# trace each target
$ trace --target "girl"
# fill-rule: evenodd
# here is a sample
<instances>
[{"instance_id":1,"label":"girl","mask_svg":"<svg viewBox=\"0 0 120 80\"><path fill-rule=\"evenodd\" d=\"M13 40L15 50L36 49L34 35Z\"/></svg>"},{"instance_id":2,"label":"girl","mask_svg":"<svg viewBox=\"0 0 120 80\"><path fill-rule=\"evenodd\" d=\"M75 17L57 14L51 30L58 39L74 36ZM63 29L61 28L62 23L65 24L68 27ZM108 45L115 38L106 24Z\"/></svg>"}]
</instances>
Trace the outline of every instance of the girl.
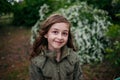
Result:
<instances>
[{"instance_id":1,"label":"girl","mask_svg":"<svg viewBox=\"0 0 120 80\"><path fill-rule=\"evenodd\" d=\"M30 80L83 80L81 71L79 58L78 57L76 53L75 55L75 47L74 49L71 33L70 28L70 24L68 20L62 16L57 14L53 14L55 15L52 15L45 20L41 26L41 28L39 32L39 36L36 40L33 45L33 49L30 58L31 63L30 66Z\"/></svg>"}]
</instances>

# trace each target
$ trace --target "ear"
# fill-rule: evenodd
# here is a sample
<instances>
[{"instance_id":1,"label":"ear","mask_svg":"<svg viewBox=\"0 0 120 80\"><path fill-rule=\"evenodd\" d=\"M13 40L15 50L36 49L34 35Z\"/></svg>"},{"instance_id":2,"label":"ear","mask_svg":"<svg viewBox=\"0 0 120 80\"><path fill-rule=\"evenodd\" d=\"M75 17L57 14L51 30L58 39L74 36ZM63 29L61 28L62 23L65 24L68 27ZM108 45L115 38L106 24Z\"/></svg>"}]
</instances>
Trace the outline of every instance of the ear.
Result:
<instances>
[{"instance_id":1,"label":"ear","mask_svg":"<svg viewBox=\"0 0 120 80\"><path fill-rule=\"evenodd\" d=\"M48 37L46 33L44 36L46 39Z\"/></svg>"}]
</instances>

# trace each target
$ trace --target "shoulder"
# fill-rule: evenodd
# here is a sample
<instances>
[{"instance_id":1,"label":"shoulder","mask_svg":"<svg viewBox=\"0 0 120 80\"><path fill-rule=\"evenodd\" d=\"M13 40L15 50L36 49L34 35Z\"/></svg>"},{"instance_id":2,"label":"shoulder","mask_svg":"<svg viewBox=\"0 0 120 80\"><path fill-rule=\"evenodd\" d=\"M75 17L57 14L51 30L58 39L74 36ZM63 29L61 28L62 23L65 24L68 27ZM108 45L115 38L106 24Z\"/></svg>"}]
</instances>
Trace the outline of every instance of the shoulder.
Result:
<instances>
[{"instance_id":1,"label":"shoulder","mask_svg":"<svg viewBox=\"0 0 120 80\"><path fill-rule=\"evenodd\" d=\"M69 54L67 58L68 58L69 62L72 64L74 64L80 61L79 56L75 51L71 50L69 50Z\"/></svg>"},{"instance_id":2,"label":"shoulder","mask_svg":"<svg viewBox=\"0 0 120 80\"><path fill-rule=\"evenodd\" d=\"M42 55L39 55L31 59L31 63L38 67L42 68L42 66L43 66L46 59L46 57Z\"/></svg>"}]
</instances>

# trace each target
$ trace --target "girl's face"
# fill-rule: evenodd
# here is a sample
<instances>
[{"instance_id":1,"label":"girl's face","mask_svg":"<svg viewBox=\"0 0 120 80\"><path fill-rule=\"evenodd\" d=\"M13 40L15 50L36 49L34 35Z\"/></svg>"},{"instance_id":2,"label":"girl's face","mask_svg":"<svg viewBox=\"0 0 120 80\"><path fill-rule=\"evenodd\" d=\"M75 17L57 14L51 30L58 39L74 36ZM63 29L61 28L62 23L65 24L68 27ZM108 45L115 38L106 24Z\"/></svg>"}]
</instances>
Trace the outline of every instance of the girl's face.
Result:
<instances>
[{"instance_id":1,"label":"girl's face","mask_svg":"<svg viewBox=\"0 0 120 80\"><path fill-rule=\"evenodd\" d=\"M59 50L66 44L68 40L69 30L69 25L67 23L61 22L62 23L57 23L53 24L45 36L44 34L45 39L46 37L48 41L48 49L54 51Z\"/></svg>"}]
</instances>

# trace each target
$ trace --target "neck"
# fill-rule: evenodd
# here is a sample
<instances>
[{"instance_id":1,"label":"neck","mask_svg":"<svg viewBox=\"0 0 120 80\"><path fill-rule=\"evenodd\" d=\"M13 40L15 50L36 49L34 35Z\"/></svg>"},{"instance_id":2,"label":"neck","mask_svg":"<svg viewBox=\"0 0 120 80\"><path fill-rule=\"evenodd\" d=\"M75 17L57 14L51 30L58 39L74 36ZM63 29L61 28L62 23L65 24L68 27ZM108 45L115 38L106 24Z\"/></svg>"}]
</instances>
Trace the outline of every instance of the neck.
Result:
<instances>
[{"instance_id":1,"label":"neck","mask_svg":"<svg viewBox=\"0 0 120 80\"><path fill-rule=\"evenodd\" d=\"M55 49L48 46L48 50L52 51L53 52L60 53L61 51L61 49Z\"/></svg>"},{"instance_id":2,"label":"neck","mask_svg":"<svg viewBox=\"0 0 120 80\"><path fill-rule=\"evenodd\" d=\"M61 49L56 49L48 48L49 50L55 52L56 54L56 58L57 62L59 62L61 57Z\"/></svg>"},{"instance_id":3,"label":"neck","mask_svg":"<svg viewBox=\"0 0 120 80\"><path fill-rule=\"evenodd\" d=\"M61 57L61 52L57 52L56 54L56 58L57 62L59 62Z\"/></svg>"}]
</instances>

